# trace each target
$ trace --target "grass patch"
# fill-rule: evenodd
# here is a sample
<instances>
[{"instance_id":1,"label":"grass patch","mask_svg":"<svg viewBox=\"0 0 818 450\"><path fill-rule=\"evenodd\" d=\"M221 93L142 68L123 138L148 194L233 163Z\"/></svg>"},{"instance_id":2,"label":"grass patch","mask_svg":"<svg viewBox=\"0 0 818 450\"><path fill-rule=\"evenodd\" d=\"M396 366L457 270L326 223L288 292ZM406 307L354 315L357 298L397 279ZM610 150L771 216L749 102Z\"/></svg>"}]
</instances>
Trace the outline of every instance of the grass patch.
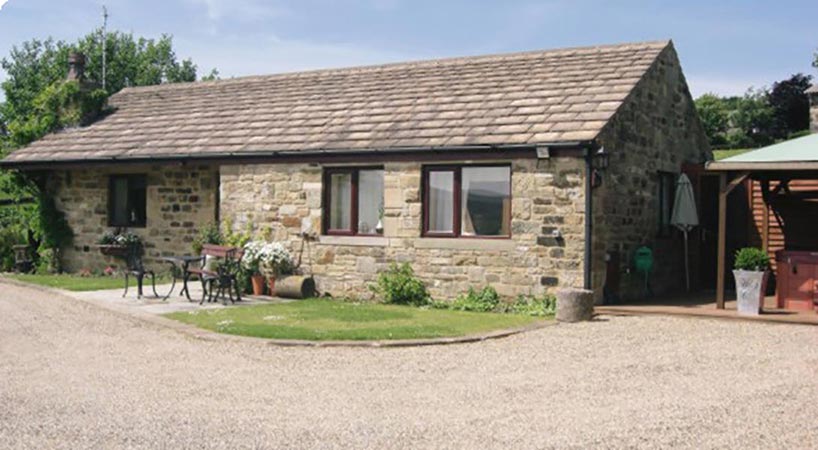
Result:
<instances>
[{"instance_id":1,"label":"grass patch","mask_svg":"<svg viewBox=\"0 0 818 450\"><path fill-rule=\"evenodd\" d=\"M55 275L25 274L14 274L9 277L20 281L49 287L63 289L73 291L88 291L114 289L124 289L124 277L82 277L74 275L64 274ZM132 278L130 282L130 286L136 286L136 280ZM146 285L150 285L150 281L146 280Z\"/></svg>"},{"instance_id":2,"label":"grass patch","mask_svg":"<svg viewBox=\"0 0 818 450\"><path fill-rule=\"evenodd\" d=\"M419 308L404 306L347 302L319 299L310 299L296 302L171 313L167 317L213 331L230 334L265 338L311 340L394 340L461 336L500 329L523 326L544 319L529 316L512 314L479 313Z\"/></svg>"},{"instance_id":3,"label":"grass patch","mask_svg":"<svg viewBox=\"0 0 818 450\"><path fill-rule=\"evenodd\" d=\"M717 161L725 159L730 157L737 156L741 154L746 153L756 149L729 149L725 150L713 150L714 159Z\"/></svg>"}]
</instances>

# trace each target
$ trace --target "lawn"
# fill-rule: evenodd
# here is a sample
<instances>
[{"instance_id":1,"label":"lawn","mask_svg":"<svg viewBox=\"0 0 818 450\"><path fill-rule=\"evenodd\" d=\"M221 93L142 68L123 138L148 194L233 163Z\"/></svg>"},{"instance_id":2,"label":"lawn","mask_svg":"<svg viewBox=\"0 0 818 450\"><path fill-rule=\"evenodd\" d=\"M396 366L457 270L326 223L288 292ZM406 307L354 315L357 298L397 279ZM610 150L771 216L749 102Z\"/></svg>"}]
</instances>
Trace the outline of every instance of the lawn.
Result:
<instances>
[{"instance_id":1,"label":"lawn","mask_svg":"<svg viewBox=\"0 0 818 450\"><path fill-rule=\"evenodd\" d=\"M522 315L467 312L365 303L356 303L319 299L312 299L292 302L187 312L170 313L167 317L210 330L230 334L266 338L312 340L392 340L462 336L499 329L518 327L546 319Z\"/></svg>"},{"instance_id":2,"label":"lawn","mask_svg":"<svg viewBox=\"0 0 818 450\"><path fill-rule=\"evenodd\" d=\"M107 277L98 276L84 277L66 274L58 275L18 274L14 274L9 277L20 281L50 287L74 291L88 291L124 288L124 277ZM136 280L132 279L130 285L136 287ZM147 280L146 284L151 283Z\"/></svg>"}]
</instances>

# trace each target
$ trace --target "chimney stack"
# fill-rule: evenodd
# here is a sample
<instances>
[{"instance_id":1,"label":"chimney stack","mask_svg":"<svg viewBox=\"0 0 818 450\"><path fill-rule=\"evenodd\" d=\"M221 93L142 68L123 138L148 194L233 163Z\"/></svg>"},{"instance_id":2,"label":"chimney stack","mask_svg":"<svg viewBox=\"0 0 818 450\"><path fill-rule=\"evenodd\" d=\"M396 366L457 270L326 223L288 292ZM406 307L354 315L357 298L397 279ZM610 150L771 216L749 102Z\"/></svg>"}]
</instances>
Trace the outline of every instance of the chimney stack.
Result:
<instances>
[{"instance_id":1,"label":"chimney stack","mask_svg":"<svg viewBox=\"0 0 818 450\"><path fill-rule=\"evenodd\" d=\"M818 84L814 84L811 88L809 88L806 92L809 98L810 106L810 129L812 133L818 133Z\"/></svg>"},{"instance_id":2,"label":"chimney stack","mask_svg":"<svg viewBox=\"0 0 818 450\"><path fill-rule=\"evenodd\" d=\"M72 52L69 54L68 61L69 69L67 79L70 81L83 81L84 76L85 62L85 57L83 53L77 52Z\"/></svg>"}]
</instances>

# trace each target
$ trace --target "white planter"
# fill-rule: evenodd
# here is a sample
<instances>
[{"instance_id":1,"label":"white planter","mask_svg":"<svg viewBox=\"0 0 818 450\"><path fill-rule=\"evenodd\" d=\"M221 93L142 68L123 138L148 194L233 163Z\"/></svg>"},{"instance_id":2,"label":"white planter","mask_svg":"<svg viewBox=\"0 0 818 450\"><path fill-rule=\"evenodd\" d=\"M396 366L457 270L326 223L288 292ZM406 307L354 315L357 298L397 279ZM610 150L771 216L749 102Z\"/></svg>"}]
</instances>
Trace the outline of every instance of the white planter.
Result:
<instances>
[{"instance_id":1,"label":"white planter","mask_svg":"<svg viewBox=\"0 0 818 450\"><path fill-rule=\"evenodd\" d=\"M735 280L737 296L737 310L740 315L757 315L761 313L768 276L768 271L757 271L733 270Z\"/></svg>"}]
</instances>

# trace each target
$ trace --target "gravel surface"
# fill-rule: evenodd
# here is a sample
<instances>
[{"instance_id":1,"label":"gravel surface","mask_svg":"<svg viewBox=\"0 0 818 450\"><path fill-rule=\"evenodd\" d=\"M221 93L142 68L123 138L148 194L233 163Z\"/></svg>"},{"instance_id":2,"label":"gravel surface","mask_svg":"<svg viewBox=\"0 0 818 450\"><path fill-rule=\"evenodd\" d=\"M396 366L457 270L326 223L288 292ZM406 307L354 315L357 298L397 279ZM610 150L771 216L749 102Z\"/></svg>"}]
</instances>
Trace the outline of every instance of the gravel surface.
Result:
<instances>
[{"instance_id":1,"label":"gravel surface","mask_svg":"<svg viewBox=\"0 0 818 450\"><path fill-rule=\"evenodd\" d=\"M818 448L818 327L656 317L604 317L592 323L554 326L504 339L475 344L414 348L281 348L250 342L204 341L55 294L0 283L0 448L413 448L715 447Z\"/></svg>"}]
</instances>

